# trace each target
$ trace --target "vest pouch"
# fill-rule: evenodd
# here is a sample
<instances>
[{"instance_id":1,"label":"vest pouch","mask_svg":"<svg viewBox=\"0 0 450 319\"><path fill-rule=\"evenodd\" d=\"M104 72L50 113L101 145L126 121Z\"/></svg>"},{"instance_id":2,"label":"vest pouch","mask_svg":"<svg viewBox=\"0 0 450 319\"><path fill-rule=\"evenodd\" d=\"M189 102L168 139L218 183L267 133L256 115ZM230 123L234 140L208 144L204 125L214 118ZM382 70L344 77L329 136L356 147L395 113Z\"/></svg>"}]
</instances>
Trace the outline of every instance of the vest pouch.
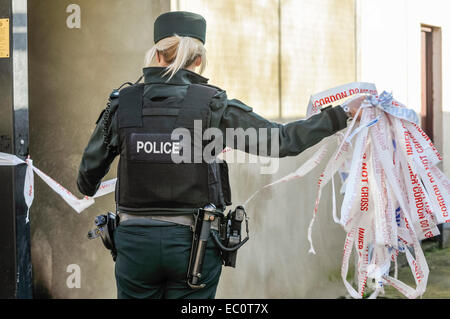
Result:
<instances>
[{"instance_id":1,"label":"vest pouch","mask_svg":"<svg viewBox=\"0 0 450 319\"><path fill-rule=\"evenodd\" d=\"M209 197L209 202L211 203L215 203L216 207L220 207L225 206L224 199L222 193L221 180L220 175L220 171L219 167L217 163L210 163L212 164L208 164L208 175Z\"/></svg>"},{"instance_id":2,"label":"vest pouch","mask_svg":"<svg viewBox=\"0 0 450 319\"><path fill-rule=\"evenodd\" d=\"M155 163L123 161L120 167L128 173L120 180L119 199L120 206L129 209L138 209L155 207L166 208L175 208L180 207L195 208L202 207L206 204L208 199L204 194L208 194L208 170L207 165L203 164L188 163L178 164Z\"/></svg>"},{"instance_id":3,"label":"vest pouch","mask_svg":"<svg viewBox=\"0 0 450 319\"><path fill-rule=\"evenodd\" d=\"M228 206L232 205L231 196L231 189L229 180L229 176L228 165L224 159L222 162L218 164L220 173L221 184L222 188L222 192L226 206Z\"/></svg>"}]
</instances>

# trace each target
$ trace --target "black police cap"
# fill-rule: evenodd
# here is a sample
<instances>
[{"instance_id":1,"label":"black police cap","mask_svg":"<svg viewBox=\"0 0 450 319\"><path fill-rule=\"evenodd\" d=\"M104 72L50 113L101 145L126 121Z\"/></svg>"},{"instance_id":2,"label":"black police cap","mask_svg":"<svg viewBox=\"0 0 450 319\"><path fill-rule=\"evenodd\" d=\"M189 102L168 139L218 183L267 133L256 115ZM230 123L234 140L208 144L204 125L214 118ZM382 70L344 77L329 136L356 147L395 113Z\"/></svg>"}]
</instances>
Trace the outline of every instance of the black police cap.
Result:
<instances>
[{"instance_id":1,"label":"black police cap","mask_svg":"<svg viewBox=\"0 0 450 319\"><path fill-rule=\"evenodd\" d=\"M155 20L154 27L154 42L156 43L162 39L173 36L175 34L182 36L186 36L199 39L204 45L206 36L206 20L201 15L189 12L181 11L176 11L174 12L168 12L161 15Z\"/></svg>"}]
</instances>

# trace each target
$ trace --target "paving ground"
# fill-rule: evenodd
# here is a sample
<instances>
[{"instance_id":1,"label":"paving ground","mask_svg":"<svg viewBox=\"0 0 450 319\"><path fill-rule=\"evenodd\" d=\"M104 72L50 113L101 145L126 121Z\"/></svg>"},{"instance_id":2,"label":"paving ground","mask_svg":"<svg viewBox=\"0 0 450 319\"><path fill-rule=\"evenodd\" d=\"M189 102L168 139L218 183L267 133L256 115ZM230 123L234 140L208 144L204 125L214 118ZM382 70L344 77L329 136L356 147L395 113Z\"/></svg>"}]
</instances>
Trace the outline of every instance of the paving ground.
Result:
<instances>
[{"instance_id":1,"label":"paving ground","mask_svg":"<svg viewBox=\"0 0 450 319\"><path fill-rule=\"evenodd\" d=\"M423 243L422 247L430 270L428 281L427 289L422 298L425 299L450 299L450 247L442 249L438 248L438 243L429 242L431 243ZM413 287L415 287L414 279L411 273L409 266L407 264L400 268L399 269L398 278ZM384 298L396 299L400 298L404 299L405 297L394 288L390 287L385 287L385 294Z\"/></svg>"},{"instance_id":2,"label":"paving ground","mask_svg":"<svg viewBox=\"0 0 450 319\"><path fill-rule=\"evenodd\" d=\"M422 246L430 271L427 287L426 291L422 297L424 299L450 299L450 247L446 248L440 249L437 242L423 242ZM399 265L398 274L398 279L414 288L416 287L410 268L404 256L400 255L398 261ZM385 296L379 296L378 299L405 299L407 298L391 286L385 286ZM349 295L342 296L338 299L351 299Z\"/></svg>"}]
</instances>

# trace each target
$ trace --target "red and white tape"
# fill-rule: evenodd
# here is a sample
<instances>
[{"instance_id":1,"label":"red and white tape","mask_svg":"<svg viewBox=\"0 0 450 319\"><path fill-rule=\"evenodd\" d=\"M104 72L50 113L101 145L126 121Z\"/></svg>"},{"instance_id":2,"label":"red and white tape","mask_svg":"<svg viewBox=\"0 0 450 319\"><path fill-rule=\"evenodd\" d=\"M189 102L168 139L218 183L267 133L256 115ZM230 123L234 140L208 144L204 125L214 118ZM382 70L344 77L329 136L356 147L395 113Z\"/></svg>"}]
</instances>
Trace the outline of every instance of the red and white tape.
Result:
<instances>
[{"instance_id":1,"label":"red and white tape","mask_svg":"<svg viewBox=\"0 0 450 319\"><path fill-rule=\"evenodd\" d=\"M78 213L80 213L94 203L94 198L108 194L115 190L116 179L109 180L102 183L101 184L96 194L92 197L85 196L84 198L79 199L64 187L46 174L33 165L33 162L30 158L24 161L14 155L5 153L0 153L0 166L13 166L21 164L26 164L28 165L25 177L24 190L25 201L29 210L32 204L34 197L34 173L35 173L72 208ZM29 216L27 213L27 223L29 220Z\"/></svg>"},{"instance_id":2,"label":"red and white tape","mask_svg":"<svg viewBox=\"0 0 450 319\"><path fill-rule=\"evenodd\" d=\"M439 235L438 224L450 222L450 181L436 165L443 159L429 138L417 124L417 116L413 110L408 109L385 92L379 96L375 84L355 82L322 92L311 97L308 107L307 117L317 113L321 107L361 93L367 97L345 133L337 133L339 144L318 180L318 194L315 202L312 219L308 229L309 252L315 253L312 241L312 229L318 210L323 188L331 181L332 185L333 217L336 223L341 224L347 233L344 245L341 272L342 280L352 298L361 298L372 289L369 298L376 298L379 294L383 294L385 285L393 286L408 298L416 298L425 292L429 273L429 269L419 241L423 239ZM325 144L303 165L295 171L255 192L245 203L246 206L263 189L304 176L315 168L325 156L326 152L332 148L331 139L327 139ZM410 287L397 278L398 272L397 258L400 253L404 253L416 282L416 288ZM347 279L351 254L354 246L357 254L357 290L353 287ZM342 191L344 195L339 219L337 215L334 176L339 171L343 182ZM392 278L389 270L394 262L394 273ZM356 120L361 112L361 122Z\"/></svg>"},{"instance_id":3,"label":"red and white tape","mask_svg":"<svg viewBox=\"0 0 450 319\"><path fill-rule=\"evenodd\" d=\"M378 97L375 85L355 82L323 92L312 97L308 110L309 117L318 111L318 107L360 92L366 93L367 97L361 108L362 114L360 123L356 124L356 116L347 130L338 151L349 147L350 140L355 137L353 149L346 154L344 165L333 156L327 166L339 165L348 177L344 180L343 191L345 195L342 203L340 223L348 233L344 246L341 273L344 284L351 296L355 298L362 298L367 291L367 287L372 287L373 291L369 298L375 298L384 291L383 286L389 284L397 289L408 298L416 298L425 292L429 273L429 269L419 241L439 234L438 224L450 222L450 181L436 165L443 159L429 138L417 124L417 115L385 92ZM397 278L397 258L400 252L405 254L416 283L416 289L406 285ZM357 291L347 280L349 261L354 245L357 256ZM319 190L308 235L311 245L310 252L314 252L311 236L311 228L316 215L322 189L330 178L324 179L325 172L319 180ZM394 278L390 274L390 264L394 262Z\"/></svg>"}]
</instances>

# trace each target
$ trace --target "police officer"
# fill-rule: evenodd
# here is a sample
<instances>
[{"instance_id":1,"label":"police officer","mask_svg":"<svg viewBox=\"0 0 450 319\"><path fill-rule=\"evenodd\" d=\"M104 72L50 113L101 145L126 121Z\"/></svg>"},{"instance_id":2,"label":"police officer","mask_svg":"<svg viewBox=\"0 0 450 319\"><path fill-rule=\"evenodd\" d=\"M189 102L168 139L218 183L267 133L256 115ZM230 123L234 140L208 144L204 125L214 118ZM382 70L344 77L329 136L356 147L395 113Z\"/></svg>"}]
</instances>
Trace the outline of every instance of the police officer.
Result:
<instances>
[{"instance_id":1,"label":"police officer","mask_svg":"<svg viewBox=\"0 0 450 319\"><path fill-rule=\"evenodd\" d=\"M357 99L345 110L340 106L330 107L306 120L295 121L284 125L268 121L254 112L252 108L235 99L228 99L225 91L207 84L208 80L195 72L199 67L202 74L206 60L204 45L206 32L206 20L198 14L178 11L162 14L156 20L154 26L154 47L146 54L147 66L143 69L144 83L127 87L112 93L108 107L102 113L97 121L97 125L84 152L80 166L77 184L81 193L90 196L94 195L116 156L120 156L116 194L117 211L120 218L120 224L114 234L117 253L115 272L118 298L214 298L221 273L222 263L219 251L212 241L208 242L202 272L201 282L206 286L201 289L193 289L186 283L186 274L191 250L193 215L199 208L211 203L222 213L231 202L226 163L172 163L171 153L179 151L179 145L174 142L171 133L175 128L184 128L195 136L193 121L201 120L201 131L214 127L223 132L226 144L226 128L279 129L279 157L294 156L347 126L347 119L353 115L363 100ZM249 152L252 141L247 140L241 150ZM269 134L266 143L271 143Z\"/></svg>"}]
</instances>

